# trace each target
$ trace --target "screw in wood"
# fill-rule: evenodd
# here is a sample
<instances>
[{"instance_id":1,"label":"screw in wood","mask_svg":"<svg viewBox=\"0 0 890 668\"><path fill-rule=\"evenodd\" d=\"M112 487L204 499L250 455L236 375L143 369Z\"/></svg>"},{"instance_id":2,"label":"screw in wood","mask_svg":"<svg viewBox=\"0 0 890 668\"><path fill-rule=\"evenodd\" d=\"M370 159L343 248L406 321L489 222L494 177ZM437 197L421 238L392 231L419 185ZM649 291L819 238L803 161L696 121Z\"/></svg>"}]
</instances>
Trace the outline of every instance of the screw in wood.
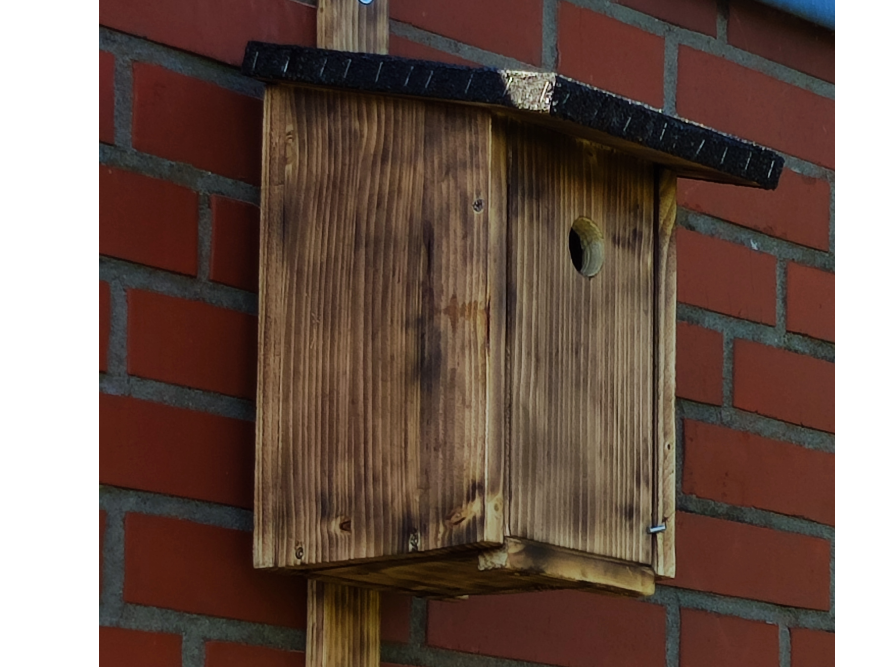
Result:
<instances>
[{"instance_id":1,"label":"screw in wood","mask_svg":"<svg viewBox=\"0 0 890 668\"><path fill-rule=\"evenodd\" d=\"M646 530L650 534L655 534L660 533L666 531L666 524L661 524L659 525L650 527Z\"/></svg>"},{"instance_id":2,"label":"screw in wood","mask_svg":"<svg viewBox=\"0 0 890 668\"><path fill-rule=\"evenodd\" d=\"M298 544L295 549L295 555L297 560L302 560L303 558L304 553L304 549L302 545Z\"/></svg>"},{"instance_id":3,"label":"screw in wood","mask_svg":"<svg viewBox=\"0 0 890 668\"><path fill-rule=\"evenodd\" d=\"M414 552L419 551L419 535L417 531L415 531L410 534L409 539L409 552Z\"/></svg>"},{"instance_id":4,"label":"screw in wood","mask_svg":"<svg viewBox=\"0 0 890 668\"><path fill-rule=\"evenodd\" d=\"M360 4L367 5L368 5L372 4L374 0L359 0Z\"/></svg>"},{"instance_id":5,"label":"screw in wood","mask_svg":"<svg viewBox=\"0 0 890 668\"><path fill-rule=\"evenodd\" d=\"M480 198L474 201L472 206L474 211L478 213L482 212L484 208L484 200Z\"/></svg>"}]
</instances>

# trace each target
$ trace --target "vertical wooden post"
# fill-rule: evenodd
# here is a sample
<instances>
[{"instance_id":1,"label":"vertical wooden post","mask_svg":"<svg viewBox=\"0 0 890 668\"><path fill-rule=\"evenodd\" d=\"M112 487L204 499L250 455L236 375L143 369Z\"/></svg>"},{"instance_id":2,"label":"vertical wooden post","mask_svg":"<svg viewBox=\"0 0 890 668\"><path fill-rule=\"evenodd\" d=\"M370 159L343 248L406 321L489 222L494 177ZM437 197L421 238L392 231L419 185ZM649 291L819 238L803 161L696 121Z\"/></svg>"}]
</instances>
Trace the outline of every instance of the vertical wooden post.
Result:
<instances>
[{"instance_id":1,"label":"vertical wooden post","mask_svg":"<svg viewBox=\"0 0 890 668\"><path fill-rule=\"evenodd\" d=\"M657 185L658 207L658 238L656 247L658 272L656 291L659 302L657 327L656 428L655 497L653 524L665 524L666 530L655 535L655 556L653 567L657 576L671 578L675 577L675 528L676 440L675 426L676 286L676 237L675 233L677 178L674 172L664 168L659 170Z\"/></svg>"},{"instance_id":2,"label":"vertical wooden post","mask_svg":"<svg viewBox=\"0 0 890 668\"><path fill-rule=\"evenodd\" d=\"M317 21L317 47L346 51L384 54L388 52L388 0L372 0L368 5L359 0L318 0Z\"/></svg>"},{"instance_id":3,"label":"vertical wooden post","mask_svg":"<svg viewBox=\"0 0 890 668\"><path fill-rule=\"evenodd\" d=\"M310 579L308 590L308 619L306 654L306 666L380 666L380 594L376 591ZM317 12L317 47L347 51L385 54L388 50L388 0L372 0L367 3L361 0L319 0Z\"/></svg>"},{"instance_id":4,"label":"vertical wooden post","mask_svg":"<svg viewBox=\"0 0 890 668\"><path fill-rule=\"evenodd\" d=\"M310 579L308 593L308 618L306 666L379 666L380 646L380 626L379 622L380 594L376 591Z\"/></svg>"}]
</instances>

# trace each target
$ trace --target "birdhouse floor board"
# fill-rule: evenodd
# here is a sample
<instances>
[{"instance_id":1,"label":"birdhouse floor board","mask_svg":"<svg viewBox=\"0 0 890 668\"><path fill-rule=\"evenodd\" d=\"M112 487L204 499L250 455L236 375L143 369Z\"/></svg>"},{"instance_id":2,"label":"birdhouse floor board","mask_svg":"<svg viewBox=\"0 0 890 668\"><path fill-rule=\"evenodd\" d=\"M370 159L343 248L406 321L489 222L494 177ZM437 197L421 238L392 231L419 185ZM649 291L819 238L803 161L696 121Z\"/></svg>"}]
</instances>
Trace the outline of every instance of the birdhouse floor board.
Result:
<instances>
[{"instance_id":1,"label":"birdhouse floor board","mask_svg":"<svg viewBox=\"0 0 890 668\"><path fill-rule=\"evenodd\" d=\"M270 82L311 85L370 93L479 104L522 112L527 122L537 117L562 121L564 131L576 135L574 128L594 131L599 140L659 164L670 166L683 176L773 189L777 186L784 159L775 152L743 140L662 113L650 107L592 87L553 73L468 67L382 55L251 42L246 47L242 68L244 74Z\"/></svg>"},{"instance_id":2,"label":"birdhouse floor board","mask_svg":"<svg viewBox=\"0 0 890 668\"><path fill-rule=\"evenodd\" d=\"M596 590L619 595L640 596L654 594L654 572L647 567L594 557L587 554L514 538L506 538L503 546L482 550L464 551L450 554L409 556L403 559L328 568L311 572L313 578L386 590L402 591L430 597L443 598L535 590L572 588Z\"/></svg>"}]
</instances>

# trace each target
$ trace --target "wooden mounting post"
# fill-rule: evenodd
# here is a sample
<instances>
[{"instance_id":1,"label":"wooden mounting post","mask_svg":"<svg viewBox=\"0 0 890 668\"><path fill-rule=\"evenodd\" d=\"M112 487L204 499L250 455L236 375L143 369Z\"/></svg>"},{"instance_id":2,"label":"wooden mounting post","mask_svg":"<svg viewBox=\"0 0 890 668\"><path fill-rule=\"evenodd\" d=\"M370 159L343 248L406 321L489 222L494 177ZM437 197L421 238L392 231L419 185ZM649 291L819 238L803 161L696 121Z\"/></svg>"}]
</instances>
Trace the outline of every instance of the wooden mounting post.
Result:
<instances>
[{"instance_id":1,"label":"wooden mounting post","mask_svg":"<svg viewBox=\"0 0 890 668\"><path fill-rule=\"evenodd\" d=\"M380 666L380 595L378 591L310 579L308 591L308 618L306 666Z\"/></svg>"},{"instance_id":2,"label":"wooden mounting post","mask_svg":"<svg viewBox=\"0 0 890 668\"><path fill-rule=\"evenodd\" d=\"M306 666L380 666L380 593L376 591L310 579L308 590L308 619L306 654ZM317 47L337 50L383 54L388 52L388 0L373 0L367 4L358 0L319 0L317 14Z\"/></svg>"}]
</instances>

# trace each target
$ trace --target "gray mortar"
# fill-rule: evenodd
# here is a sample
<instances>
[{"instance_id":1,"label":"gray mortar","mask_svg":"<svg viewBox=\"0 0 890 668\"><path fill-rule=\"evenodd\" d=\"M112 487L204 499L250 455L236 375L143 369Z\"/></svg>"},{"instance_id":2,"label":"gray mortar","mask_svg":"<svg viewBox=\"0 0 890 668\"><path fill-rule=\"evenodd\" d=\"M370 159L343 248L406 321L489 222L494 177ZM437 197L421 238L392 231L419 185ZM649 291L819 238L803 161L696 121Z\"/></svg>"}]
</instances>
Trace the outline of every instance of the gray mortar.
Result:
<instances>
[{"instance_id":1,"label":"gray mortar","mask_svg":"<svg viewBox=\"0 0 890 668\"><path fill-rule=\"evenodd\" d=\"M205 639L191 628L187 628L183 633L182 640L182 666L205 666Z\"/></svg>"},{"instance_id":2,"label":"gray mortar","mask_svg":"<svg viewBox=\"0 0 890 668\"><path fill-rule=\"evenodd\" d=\"M542 35L542 69L549 71L556 71L558 63L558 6L559 0L543 0Z\"/></svg>"},{"instance_id":3,"label":"gray mortar","mask_svg":"<svg viewBox=\"0 0 890 668\"><path fill-rule=\"evenodd\" d=\"M733 404L734 350L734 338L722 332L723 351L722 368L722 395L723 405L730 408Z\"/></svg>"},{"instance_id":4,"label":"gray mortar","mask_svg":"<svg viewBox=\"0 0 890 668\"><path fill-rule=\"evenodd\" d=\"M104 144L100 144L99 156L100 164L129 171L138 172L154 178L163 179L198 191L222 195L254 204L259 204L259 187L201 170L188 164L175 162L164 158Z\"/></svg>"},{"instance_id":5,"label":"gray mortar","mask_svg":"<svg viewBox=\"0 0 890 668\"><path fill-rule=\"evenodd\" d=\"M132 59L125 53L115 53L114 84L114 127L115 133L114 144L127 150L132 147L131 125L132 115Z\"/></svg>"},{"instance_id":6,"label":"gray mortar","mask_svg":"<svg viewBox=\"0 0 890 668\"><path fill-rule=\"evenodd\" d=\"M829 250L833 258L834 257L835 251L835 194L836 190L834 173L832 172L829 179L828 178L830 189L830 204L829 227Z\"/></svg>"},{"instance_id":7,"label":"gray mortar","mask_svg":"<svg viewBox=\"0 0 890 668\"><path fill-rule=\"evenodd\" d=\"M786 423L781 421L732 408L712 406L681 399L677 400L677 414L679 419L689 419L748 432L767 438L784 441L815 450L834 453L834 435L824 432Z\"/></svg>"},{"instance_id":8,"label":"gray mortar","mask_svg":"<svg viewBox=\"0 0 890 668\"><path fill-rule=\"evenodd\" d=\"M776 322L775 329L777 333L783 337L787 331L787 261L781 258L777 258L776 267ZM813 341L818 341L818 339L813 339Z\"/></svg>"},{"instance_id":9,"label":"gray mortar","mask_svg":"<svg viewBox=\"0 0 890 668\"><path fill-rule=\"evenodd\" d=\"M251 510L213 503L143 491L123 489L100 484L99 493L100 508L107 510L110 516L112 512L122 515L130 512L181 519L202 524L243 531L253 531L253 515Z\"/></svg>"},{"instance_id":10,"label":"gray mortar","mask_svg":"<svg viewBox=\"0 0 890 668\"><path fill-rule=\"evenodd\" d=\"M679 39L676 31L670 28L665 35L664 71L663 76L663 112L670 115L676 116L676 96L677 80Z\"/></svg>"},{"instance_id":11,"label":"gray mortar","mask_svg":"<svg viewBox=\"0 0 890 668\"><path fill-rule=\"evenodd\" d=\"M102 573L102 592L100 598L100 625L106 625L119 617L122 611L123 601L124 567L124 512L119 508L103 505L100 486L100 508L107 512L104 539Z\"/></svg>"},{"instance_id":12,"label":"gray mortar","mask_svg":"<svg viewBox=\"0 0 890 668\"><path fill-rule=\"evenodd\" d=\"M237 66L224 64L210 59L151 42L101 26L99 30L99 49L113 53L116 57L157 65L174 72L212 83L229 90L256 98L263 98L264 87L261 83L240 75Z\"/></svg>"},{"instance_id":13,"label":"gray mortar","mask_svg":"<svg viewBox=\"0 0 890 668\"><path fill-rule=\"evenodd\" d=\"M779 624L778 634L779 636L779 666L791 666L791 652L790 633L786 624Z\"/></svg>"},{"instance_id":14,"label":"gray mortar","mask_svg":"<svg viewBox=\"0 0 890 668\"><path fill-rule=\"evenodd\" d=\"M107 280L110 289L109 334L107 356L107 376L111 377L122 378L127 375L127 303L126 288L123 282L116 277L104 278L100 271L100 280Z\"/></svg>"},{"instance_id":15,"label":"gray mortar","mask_svg":"<svg viewBox=\"0 0 890 668\"><path fill-rule=\"evenodd\" d=\"M804 246L791 241L769 236L759 231L716 218L684 209L678 207L677 218L678 226L709 236L744 245L753 250L767 253L776 257L830 272L834 272L834 257L832 253Z\"/></svg>"},{"instance_id":16,"label":"gray mortar","mask_svg":"<svg viewBox=\"0 0 890 668\"><path fill-rule=\"evenodd\" d=\"M221 284L200 281L195 278L114 258L101 256L99 260L99 270L100 280L113 281L125 289L133 289L146 290L184 299L201 302L255 316L258 311L258 295Z\"/></svg>"},{"instance_id":17,"label":"gray mortar","mask_svg":"<svg viewBox=\"0 0 890 668\"><path fill-rule=\"evenodd\" d=\"M212 242L212 215L210 197L207 193L199 193L198 216L198 250L197 277L199 281L209 282L210 270Z\"/></svg>"},{"instance_id":18,"label":"gray mortar","mask_svg":"<svg viewBox=\"0 0 890 668\"><path fill-rule=\"evenodd\" d=\"M729 0L717 0L717 9L716 38L718 42L725 44L728 42L728 25L730 8L729 7Z\"/></svg>"},{"instance_id":19,"label":"gray mortar","mask_svg":"<svg viewBox=\"0 0 890 668\"><path fill-rule=\"evenodd\" d=\"M135 398L181 408L249 421L255 421L255 405L249 401L202 390L167 384L162 382L133 376L123 379L104 377L100 373L100 392L118 396L131 396Z\"/></svg>"},{"instance_id":20,"label":"gray mortar","mask_svg":"<svg viewBox=\"0 0 890 668\"><path fill-rule=\"evenodd\" d=\"M666 618L666 633L665 666L680 666L680 648L681 628L680 607L675 596L670 596L673 592L668 588L664 588L665 597L663 598L668 599L665 604Z\"/></svg>"},{"instance_id":21,"label":"gray mortar","mask_svg":"<svg viewBox=\"0 0 890 668\"><path fill-rule=\"evenodd\" d=\"M505 69L536 70L541 70L542 68L505 56L474 47L440 35L422 30L407 23L390 20L390 29L392 34L459 57L483 66Z\"/></svg>"},{"instance_id":22,"label":"gray mortar","mask_svg":"<svg viewBox=\"0 0 890 668\"><path fill-rule=\"evenodd\" d=\"M805 535L827 540L834 539L834 528L814 521L754 508L734 506L714 500L699 498L692 495L678 494L677 501L677 506L679 510L705 516L767 528L788 533L793 533Z\"/></svg>"},{"instance_id":23,"label":"gray mortar","mask_svg":"<svg viewBox=\"0 0 890 668\"><path fill-rule=\"evenodd\" d=\"M829 99L834 99L834 85L830 83L786 66L732 46L713 37L671 24L633 9L604 0L566 0L572 4L592 10L664 38L669 30L675 31L678 37L679 44L720 57L726 60L768 75L778 80L804 89Z\"/></svg>"}]
</instances>

